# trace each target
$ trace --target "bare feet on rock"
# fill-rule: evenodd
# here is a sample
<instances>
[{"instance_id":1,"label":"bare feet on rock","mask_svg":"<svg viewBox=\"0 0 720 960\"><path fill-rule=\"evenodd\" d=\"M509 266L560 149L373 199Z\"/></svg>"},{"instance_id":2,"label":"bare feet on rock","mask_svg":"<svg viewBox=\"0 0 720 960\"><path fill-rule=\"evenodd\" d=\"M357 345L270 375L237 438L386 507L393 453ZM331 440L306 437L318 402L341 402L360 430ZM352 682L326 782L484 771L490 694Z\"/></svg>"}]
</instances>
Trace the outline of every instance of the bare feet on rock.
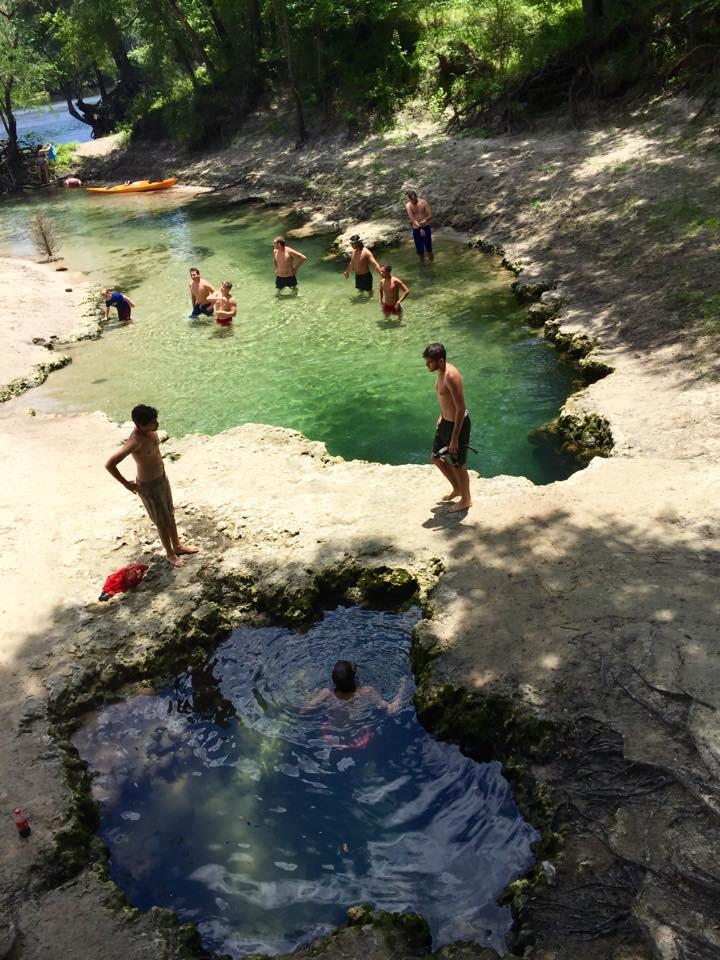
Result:
<instances>
[{"instance_id":1,"label":"bare feet on rock","mask_svg":"<svg viewBox=\"0 0 720 960\"><path fill-rule=\"evenodd\" d=\"M166 557L168 563L175 567L179 567L184 566L184 561L180 557L175 554L167 554Z\"/></svg>"},{"instance_id":2,"label":"bare feet on rock","mask_svg":"<svg viewBox=\"0 0 720 960\"><path fill-rule=\"evenodd\" d=\"M175 552L179 555L191 555L199 553L199 548L192 546L184 544L179 544Z\"/></svg>"},{"instance_id":3,"label":"bare feet on rock","mask_svg":"<svg viewBox=\"0 0 720 960\"><path fill-rule=\"evenodd\" d=\"M472 501L461 501L460 503L454 504L448 509L447 513L457 513L465 511L469 509L472 505Z\"/></svg>"},{"instance_id":4,"label":"bare feet on rock","mask_svg":"<svg viewBox=\"0 0 720 960\"><path fill-rule=\"evenodd\" d=\"M439 502L451 501L457 497L462 496L461 491L454 489L451 492L441 497Z\"/></svg>"}]
</instances>

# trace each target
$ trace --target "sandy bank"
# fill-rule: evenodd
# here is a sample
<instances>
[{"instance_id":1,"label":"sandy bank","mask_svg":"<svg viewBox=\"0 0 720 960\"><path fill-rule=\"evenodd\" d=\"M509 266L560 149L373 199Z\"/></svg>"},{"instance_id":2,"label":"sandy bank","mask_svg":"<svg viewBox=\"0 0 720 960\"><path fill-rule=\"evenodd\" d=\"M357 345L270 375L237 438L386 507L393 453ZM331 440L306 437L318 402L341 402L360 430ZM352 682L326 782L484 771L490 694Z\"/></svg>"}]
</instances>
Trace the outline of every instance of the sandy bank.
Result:
<instances>
[{"instance_id":1,"label":"sandy bank","mask_svg":"<svg viewBox=\"0 0 720 960\"><path fill-rule=\"evenodd\" d=\"M4 399L21 393L32 386L41 383L52 369L65 363L61 348L63 343L98 335L97 312L92 309L92 292L79 272L67 268L62 260L46 264L12 258L0 258L0 282L7 291L18 291L17 295L9 296L3 310L0 331L3 349L0 353L0 398Z\"/></svg>"}]
</instances>

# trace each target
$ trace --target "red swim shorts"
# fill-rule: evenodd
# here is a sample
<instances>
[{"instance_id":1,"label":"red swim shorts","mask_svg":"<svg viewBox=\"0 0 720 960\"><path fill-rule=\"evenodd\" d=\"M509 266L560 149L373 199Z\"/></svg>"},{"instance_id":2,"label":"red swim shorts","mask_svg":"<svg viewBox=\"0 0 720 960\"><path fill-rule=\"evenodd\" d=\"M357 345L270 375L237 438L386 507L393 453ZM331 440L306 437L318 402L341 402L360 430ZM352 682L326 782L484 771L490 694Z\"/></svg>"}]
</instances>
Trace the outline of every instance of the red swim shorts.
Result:
<instances>
[{"instance_id":1,"label":"red swim shorts","mask_svg":"<svg viewBox=\"0 0 720 960\"><path fill-rule=\"evenodd\" d=\"M232 318L224 318L216 317L216 323L224 327L230 326L232 322Z\"/></svg>"},{"instance_id":2,"label":"red swim shorts","mask_svg":"<svg viewBox=\"0 0 720 960\"><path fill-rule=\"evenodd\" d=\"M383 305L383 311L385 315L400 315L402 311L400 304L389 305L385 303Z\"/></svg>"}]
</instances>

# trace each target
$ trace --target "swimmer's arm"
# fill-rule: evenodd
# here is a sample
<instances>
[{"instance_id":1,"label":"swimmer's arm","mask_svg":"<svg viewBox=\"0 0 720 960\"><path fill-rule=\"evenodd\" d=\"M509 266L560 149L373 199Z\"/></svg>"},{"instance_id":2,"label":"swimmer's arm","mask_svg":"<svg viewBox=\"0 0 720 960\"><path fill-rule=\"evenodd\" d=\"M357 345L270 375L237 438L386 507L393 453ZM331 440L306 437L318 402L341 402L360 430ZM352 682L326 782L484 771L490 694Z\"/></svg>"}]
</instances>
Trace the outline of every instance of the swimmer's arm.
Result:
<instances>
[{"instance_id":1,"label":"swimmer's arm","mask_svg":"<svg viewBox=\"0 0 720 960\"><path fill-rule=\"evenodd\" d=\"M307 259L307 257L298 251L290 247L286 247L286 251L290 254L291 258L298 258L299 262L296 267L293 259L293 272L297 272L302 265Z\"/></svg>"},{"instance_id":2,"label":"swimmer's arm","mask_svg":"<svg viewBox=\"0 0 720 960\"><path fill-rule=\"evenodd\" d=\"M422 226L430 224L432 219L433 215L432 209L429 203L425 200L425 215L420 225Z\"/></svg>"},{"instance_id":3,"label":"swimmer's arm","mask_svg":"<svg viewBox=\"0 0 720 960\"><path fill-rule=\"evenodd\" d=\"M409 288L405 285L403 281L396 277L396 282L399 287L403 290L403 294L398 301L398 307L408 297L410 293Z\"/></svg>"},{"instance_id":4,"label":"swimmer's arm","mask_svg":"<svg viewBox=\"0 0 720 960\"><path fill-rule=\"evenodd\" d=\"M460 381L454 377L450 378L446 377L445 384L455 407L454 425L449 445L449 451L457 454L459 433L465 418L466 407L465 404L463 387Z\"/></svg>"},{"instance_id":5,"label":"swimmer's arm","mask_svg":"<svg viewBox=\"0 0 720 960\"><path fill-rule=\"evenodd\" d=\"M237 303L235 299L231 298L229 302L230 307L228 311L225 311L227 315L228 315L232 318L236 317L237 313Z\"/></svg>"},{"instance_id":6,"label":"swimmer's arm","mask_svg":"<svg viewBox=\"0 0 720 960\"><path fill-rule=\"evenodd\" d=\"M104 308L104 319L106 323L109 319L109 306L106 302Z\"/></svg>"},{"instance_id":7,"label":"swimmer's arm","mask_svg":"<svg viewBox=\"0 0 720 960\"><path fill-rule=\"evenodd\" d=\"M371 251L368 250L368 260L370 264L374 267L379 275L380 273L381 267Z\"/></svg>"},{"instance_id":8,"label":"swimmer's arm","mask_svg":"<svg viewBox=\"0 0 720 960\"><path fill-rule=\"evenodd\" d=\"M138 448L138 442L136 438L130 437L120 449L109 458L105 465L105 469L120 483L127 489L134 493L138 492L136 482L127 480L118 469L118 464Z\"/></svg>"},{"instance_id":9,"label":"swimmer's arm","mask_svg":"<svg viewBox=\"0 0 720 960\"><path fill-rule=\"evenodd\" d=\"M123 294L123 299L128 303L131 308L135 308L135 304L128 296L124 295Z\"/></svg>"},{"instance_id":10,"label":"swimmer's arm","mask_svg":"<svg viewBox=\"0 0 720 960\"><path fill-rule=\"evenodd\" d=\"M332 693L329 688L324 688L319 691L308 701L304 705L301 709L301 712L308 712L316 708L332 695Z\"/></svg>"},{"instance_id":11,"label":"swimmer's arm","mask_svg":"<svg viewBox=\"0 0 720 960\"><path fill-rule=\"evenodd\" d=\"M192 283L189 283L189 288L191 296L191 302L193 307L195 307L196 303L196 298L194 292L193 293Z\"/></svg>"},{"instance_id":12,"label":"swimmer's arm","mask_svg":"<svg viewBox=\"0 0 720 960\"><path fill-rule=\"evenodd\" d=\"M402 706L402 702L407 685L407 677L402 677L396 696L387 705L387 712L392 715L399 713Z\"/></svg>"}]
</instances>

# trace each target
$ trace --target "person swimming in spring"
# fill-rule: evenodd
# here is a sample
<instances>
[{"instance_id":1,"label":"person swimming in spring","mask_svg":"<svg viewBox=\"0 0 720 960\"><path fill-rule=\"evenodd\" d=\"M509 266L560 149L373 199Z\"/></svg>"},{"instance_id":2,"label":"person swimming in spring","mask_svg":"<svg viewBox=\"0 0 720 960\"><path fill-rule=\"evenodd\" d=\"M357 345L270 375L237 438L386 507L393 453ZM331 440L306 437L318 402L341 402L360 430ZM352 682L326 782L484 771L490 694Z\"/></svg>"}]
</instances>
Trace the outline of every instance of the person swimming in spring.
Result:
<instances>
[{"instance_id":1,"label":"person swimming in spring","mask_svg":"<svg viewBox=\"0 0 720 960\"><path fill-rule=\"evenodd\" d=\"M315 709L326 701L335 699L340 701L369 702L390 714L396 714L401 710L403 696L407 686L407 678L403 676L396 696L390 701L385 701L374 687L367 685L357 685L357 666L348 660L338 660L333 667L331 678L334 685L333 689L326 687L316 693L303 707L303 713Z\"/></svg>"}]
</instances>

